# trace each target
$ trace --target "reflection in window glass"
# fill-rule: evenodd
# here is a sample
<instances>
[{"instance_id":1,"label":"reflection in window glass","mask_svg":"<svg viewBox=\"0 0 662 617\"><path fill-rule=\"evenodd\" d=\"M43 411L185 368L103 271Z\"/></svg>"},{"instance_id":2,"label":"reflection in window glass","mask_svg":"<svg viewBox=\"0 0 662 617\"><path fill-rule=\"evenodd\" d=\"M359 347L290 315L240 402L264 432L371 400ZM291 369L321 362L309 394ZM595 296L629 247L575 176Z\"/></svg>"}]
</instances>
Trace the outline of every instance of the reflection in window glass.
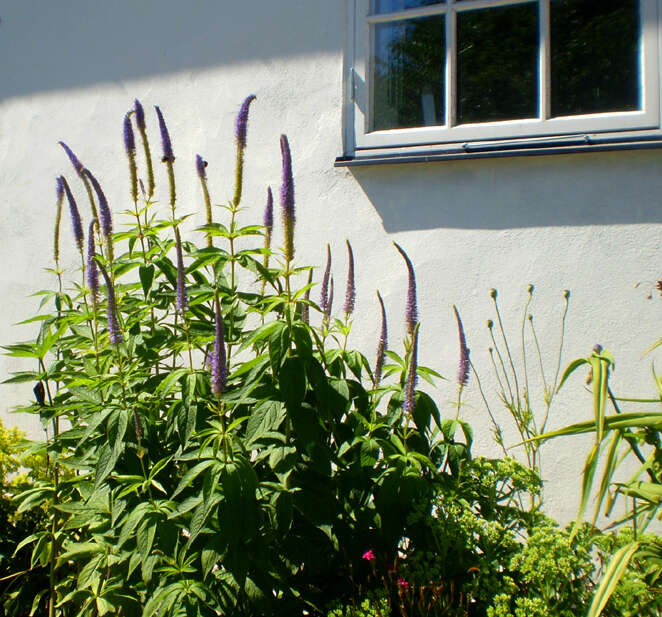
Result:
<instances>
[{"instance_id":1,"label":"reflection in window glass","mask_svg":"<svg viewBox=\"0 0 662 617\"><path fill-rule=\"evenodd\" d=\"M538 117L538 21L537 2L512 6L458 13L457 24L458 108L457 117L459 123L472 123Z\"/></svg>"},{"instance_id":2,"label":"reflection in window glass","mask_svg":"<svg viewBox=\"0 0 662 617\"><path fill-rule=\"evenodd\" d=\"M445 0L372 0L372 13L386 13L437 4L443 4Z\"/></svg>"},{"instance_id":3,"label":"reflection in window glass","mask_svg":"<svg viewBox=\"0 0 662 617\"><path fill-rule=\"evenodd\" d=\"M638 60L639 50L639 29L638 0L551 0L551 103L553 116L560 116L640 109Z\"/></svg>"},{"instance_id":4,"label":"reflection in window glass","mask_svg":"<svg viewBox=\"0 0 662 617\"><path fill-rule=\"evenodd\" d=\"M444 123L444 67L445 49L443 16L430 17L377 24L374 29L373 70L373 81L372 130L439 125Z\"/></svg>"}]
</instances>

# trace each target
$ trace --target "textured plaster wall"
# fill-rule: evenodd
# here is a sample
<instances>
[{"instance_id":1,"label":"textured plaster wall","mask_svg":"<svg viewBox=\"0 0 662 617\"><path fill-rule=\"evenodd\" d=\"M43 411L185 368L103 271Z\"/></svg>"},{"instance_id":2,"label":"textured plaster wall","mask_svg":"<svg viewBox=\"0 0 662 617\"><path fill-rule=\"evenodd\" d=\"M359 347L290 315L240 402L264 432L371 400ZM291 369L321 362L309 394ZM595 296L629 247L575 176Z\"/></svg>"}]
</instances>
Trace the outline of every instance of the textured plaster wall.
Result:
<instances>
[{"instance_id":1,"label":"textured plaster wall","mask_svg":"<svg viewBox=\"0 0 662 617\"><path fill-rule=\"evenodd\" d=\"M121 139L121 118L137 96L149 110L149 123L156 148L157 126L151 105L160 104L168 122L175 150L180 212L194 212L191 227L202 220L202 204L193 162L197 152L209 161L211 199L220 203L232 194L234 117L243 98L253 92L259 97L250 112L243 221L260 220L267 185L280 186L279 133L289 135L295 167L297 214L297 255L300 263L323 264L326 241L332 245L338 297L342 297L346 271L345 238L354 245L359 289L352 343L373 358L378 334L376 287L382 291L389 315L392 348L398 349L402 338L406 269L391 243L396 240L407 250L417 270L421 323L420 360L450 378L432 392L445 414L454 414L458 337L450 306L457 304L464 321L473 359L510 444L515 442L508 419L499 406L490 372L486 319L493 317L489 289L497 287L506 327L516 343L528 282L536 285L533 309L549 377L555 368L563 289L572 290L563 362L587 354L597 341L616 354L615 388L627 395L653 395L649 356L641 355L658 337L662 300L653 286L662 273L659 242L662 219L662 155L657 151L486 160L365 168L354 171L333 168L333 159L341 153L341 80L344 33L344 1L283 0L279 2L128 2L101 3L72 0L62 3L20 2L0 4L0 230L0 344L31 337L35 327L11 325L31 315L40 301L29 294L52 285L51 256L55 177L64 171L84 205L84 196L57 141L65 140L104 185L120 230L123 210L129 206L126 166ZM543 472L550 511L566 521L574 516L587 439L556 441L545 449ZM549 423L552 428L590 417L590 398L579 375L561 392ZM473 377L461 414L475 426L477 453L498 454ZM35 420L8 412L31 397L30 387L2 385L0 416L38 436L43 433ZM0 377L30 365L1 357ZM63 217L62 245L72 247L70 222ZM73 249L65 248L65 261L73 268L77 263ZM539 385L532 379L532 397L540 402ZM158 180L165 184L164 169L158 169Z\"/></svg>"}]
</instances>

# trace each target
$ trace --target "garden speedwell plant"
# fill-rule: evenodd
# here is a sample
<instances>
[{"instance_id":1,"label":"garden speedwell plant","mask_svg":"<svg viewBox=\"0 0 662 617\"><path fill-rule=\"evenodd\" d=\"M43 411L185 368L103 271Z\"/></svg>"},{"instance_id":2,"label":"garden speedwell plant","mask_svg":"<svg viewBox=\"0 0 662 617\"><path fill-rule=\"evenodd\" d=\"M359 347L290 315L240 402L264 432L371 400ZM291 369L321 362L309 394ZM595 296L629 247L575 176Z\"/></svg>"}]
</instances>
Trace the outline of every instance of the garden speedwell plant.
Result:
<instances>
[{"instance_id":1,"label":"garden speedwell plant","mask_svg":"<svg viewBox=\"0 0 662 617\"><path fill-rule=\"evenodd\" d=\"M45 457L47 471L17 497L17 514L36 512L35 530L16 546L30 556L22 571L8 574L7 615L89 616L324 615L481 616L518 617L530 607L553 617L572 613L592 589L593 561L575 557L592 549L588 540L578 547L534 510L520 505L540 492L536 472L511 460L471 459L472 428L458 416L470 366L465 333L456 309L460 346L457 407L445 419L430 396L416 388L418 376L433 381L439 374L417 364L419 328L414 267L402 247L396 245L408 274L403 353L389 349L386 313L380 294L381 326L374 363L347 345L356 301L354 253L347 242L347 276L343 307L334 313L334 281L329 247L317 304L309 298L315 285L313 268L296 265L294 180L288 137L280 136L282 175L280 206L283 246L272 246L276 214L269 186L262 225L244 225L242 218L243 173L249 110L256 97L248 96L239 109L235 130L236 162L232 199L215 207L207 182L207 163L199 154L194 161L207 223L190 233L182 226L187 216L177 198L174 150L162 110L155 108L161 139L160 159L167 181L158 206L156 178L144 109L138 100L124 118L123 135L128 164L127 229L120 232L98 179L62 141L76 176L57 178L53 270L55 291L43 291L36 340L7 347L9 355L35 360L35 370L15 374L9 381L34 383L35 403L22 409L40 416L50 438L33 449ZM65 273L60 262L61 213L69 209L81 269ZM558 549L559 557L532 574L539 559L531 537ZM89 202L90 219L84 225L76 194ZM582 567L563 572L556 567L561 557ZM620 606L633 606L631 593Z\"/></svg>"},{"instance_id":2,"label":"garden speedwell plant","mask_svg":"<svg viewBox=\"0 0 662 617\"><path fill-rule=\"evenodd\" d=\"M35 359L36 370L15 374L11 382L35 382L36 404L25 407L49 428L49 440L40 448L47 454L49 475L20 495L20 511L43 507L49 514L45 524L20 543L19 550L31 550L31 569L47 573L48 587L37 591L33 611L50 615L291 615L322 610L332 598L347 598L353 577L351 561L368 547L395 560L415 505L428 510L441 478L456 476L469 454L470 438L455 440L455 421L444 424L432 399L415 388L418 374L431 380L437 373L417 366L418 324L414 268L400 247L410 277L406 305L407 331L402 357L388 349L385 310L375 365L347 345L355 303L354 254L347 243L349 272L341 318L334 318L331 259L323 277L319 306L310 300L312 269L296 266L294 182L288 138L281 135L282 179L280 195L283 247L271 246L275 215L271 188L268 192L263 225L244 225L241 220L243 173L251 95L242 104L236 123L236 169L232 199L214 207L207 183L207 163L199 154L195 162L207 222L189 237L182 225L187 215L177 199L174 151L162 111L156 107L167 186L164 193L169 215L160 219L156 199L156 177L144 110L139 101L124 119L123 132L129 172L127 203L128 229L120 232L98 179L63 142L76 176L58 178L54 245L54 291L44 291L37 339L8 347L9 355ZM63 272L60 260L61 208L68 208L81 265L78 272ZM84 225L76 193L88 200L91 217Z\"/></svg>"}]
</instances>

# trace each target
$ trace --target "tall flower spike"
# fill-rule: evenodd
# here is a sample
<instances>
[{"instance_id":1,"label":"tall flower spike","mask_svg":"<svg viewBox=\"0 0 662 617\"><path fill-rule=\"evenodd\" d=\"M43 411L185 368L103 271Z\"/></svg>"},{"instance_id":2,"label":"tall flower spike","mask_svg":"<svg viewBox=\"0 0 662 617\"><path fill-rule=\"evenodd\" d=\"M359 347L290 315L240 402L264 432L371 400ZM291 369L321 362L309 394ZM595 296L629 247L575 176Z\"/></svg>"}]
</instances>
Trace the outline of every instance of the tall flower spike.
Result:
<instances>
[{"instance_id":1,"label":"tall flower spike","mask_svg":"<svg viewBox=\"0 0 662 617\"><path fill-rule=\"evenodd\" d=\"M167 164L167 169L170 192L170 203L173 219L175 219L175 214L176 192L174 172L173 166L175 159L172 148L170 136L162 113L159 107L155 106L158 118L161 136L163 154L162 161Z\"/></svg>"},{"instance_id":2,"label":"tall flower spike","mask_svg":"<svg viewBox=\"0 0 662 617\"><path fill-rule=\"evenodd\" d=\"M217 294L214 299L215 315L215 337L214 348L211 365L211 383L212 391L218 398L225 391L227 378L227 362L225 346L223 318Z\"/></svg>"},{"instance_id":3,"label":"tall flower spike","mask_svg":"<svg viewBox=\"0 0 662 617\"><path fill-rule=\"evenodd\" d=\"M147 137L144 108L138 99L134 99L134 110L138 129L141 135L147 170L148 182L148 195L150 199L154 192L155 184L149 142ZM143 189L143 195L145 195L144 187Z\"/></svg>"},{"instance_id":4,"label":"tall flower spike","mask_svg":"<svg viewBox=\"0 0 662 617\"><path fill-rule=\"evenodd\" d=\"M411 415L414 410L415 404L415 391L417 380L417 363L418 341L418 324L417 324L412 334L412 343L409 361L409 365L405 387L404 401L403 410L406 415Z\"/></svg>"},{"instance_id":5,"label":"tall flower spike","mask_svg":"<svg viewBox=\"0 0 662 617\"><path fill-rule=\"evenodd\" d=\"M273 228L273 195L270 185L267 189L267 199L264 212L264 219L263 219L265 230L265 248L269 249L271 245L271 241Z\"/></svg>"},{"instance_id":6,"label":"tall flower spike","mask_svg":"<svg viewBox=\"0 0 662 617\"><path fill-rule=\"evenodd\" d=\"M208 166L208 162L203 159L198 153L196 156L196 167L198 175L201 180L206 180L206 167Z\"/></svg>"},{"instance_id":7,"label":"tall flower spike","mask_svg":"<svg viewBox=\"0 0 662 617\"><path fill-rule=\"evenodd\" d=\"M458 311L455 305L453 305L453 310L456 318L458 329L460 352L460 357L458 371L458 382L461 388L467 385L470 371L469 350L467 346L465 334L462 322Z\"/></svg>"},{"instance_id":8,"label":"tall flower spike","mask_svg":"<svg viewBox=\"0 0 662 617\"><path fill-rule=\"evenodd\" d=\"M374 387L376 388L380 385L382 374L385 357L385 353L388 348L388 338L386 313L384 303L379 291L377 291L377 296L380 304L381 312L381 331L377 350L374 377Z\"/></svg>"},{"instance_id":9,"label":"tall flower spike","mask_svg":"<svg viewBox=\"0 0 662 617\"><path fill-rule=\"evenodd\" d=\"M331 315L334 297L334 280L333 275L330 275L329 288L328 302L325 310L324 311L324 318L327 323L329 322Z\"/></svg>"},{"instance_id":10,"label":"tall flower spike","mask_svg":"<svg viewBox=\"0 0 662 617\"><path fill-rule=\"evenodd\" d=\"M158 119L161 137L163 157L163 162L168 162L173 163L175 159L172 148L172 145L168 129L165 122L163 115L159 107L155 106Z\"/></svg>"},{"instance_id":11,"label":"tall flower spike","mask_svg":"<svg viewBox=\"0 0 662 617\"><path fill-rule=\"evenodd\" d=\"M237 144L242 149L246 147L247 127L248 116L250 104L256 99L256 95L251 94L244 100L242 104L236 120L235 133Z\"/></svg>"},{"instance_id":12,"label":"tall flower spike","mask_svg":"<svg viewBox=\"0 0 662 617\"><path fill-rule=\"evenodd\" d=\"M78 158L74 153L68 146L67 144L62 141L58 141L59 144L64 150L70 160L78 175L82 175L84 167Z\"/></svg>"},{"instance_id":13,"label":"tall flower spike","mask_svg":"<svg viewBox=\"0 0 662 617\"><path fill-rule=\"evenodd\" d=\"M327 242L327 259L326 266L323 277L321 286L320 303L319 301L320 307L323 313L326 314L329 302L329 284L332 260L331 255L330 246Z\"/></svg>"},{"instance_id":14,"label":"tall flower spike","mask_svg":"<svg viewBox=\"0 0 662 617\"><path fill-rule=\"evenodd\" d=\"M129 162L130 180L130 190L133 201L136 203L138 198L137 166L136 161L135 138L131 121L131 112L127 112L124 118L123 125L123 136L125 148Z\"/></svg>"},{"instance_id":15,"label":"tall flower spike","mask_svg":"<svg viewBox=\"0 0 662 617\"><path fill-rule=\"evenodd\" d=\"M114 345L119 345L123 340L122 334L120 330L117 314L116 296L112 282L105 268L99 264L99 269L101 272L105 282L107 290L107 323L109 339L110 343Z\"/></svg>"},{"instance_id":16,"label":"tall flower spike","mask_svg":"<svg viewBox=\"0 0 662 617\"><path fill-rule=\"evenodd\" d=\"M243 178L244 150L246 146L247 127L249 107L252 101L256 99L255 95L249 95L242 104L236 120L235 131L235 135L237 144L236 157L235 184L235 189L232 204L234 208L238 208L240 203L243 189Z\"/></svg>"},{"instance_id":17,"label":"tall flower spike","mask_svg":"<svg viewBox=\"0 0 662 617\"><path fill-rule=\"evenodd\" d=\"M87 281L92 299L93 306L96 307L99 295L99 287L98 266L95 259L96 253L96 249L94 237L95 226L97 225L97 219L93 219L90 223L88 231L87 271Z\"/></svg>"},{"instance_id":18,"label":"tall flower spike","mask_svg":"<svg viewBox=\"0 0 662 617\"><path fill-rule=\"evenodd\" d=\"M295 220L294 187L292 169L291 153L288 140L286 135L281 135L280 140L282 159L282 177L281 196L282 215L284 231L284 254L287 261L291 261L294 256L294 232Z\"/></svg>"},{"instance_id":19,"label":"tall flower spike","mask_svg":"<svg viewBox=\"0 0 662 617\"><path fill-rule=\"evenodd\" d=\"M105 240L106 252L107 260L112 263L114 260L114 251L112 235L112 214L105 195L100 185L97 180L89 170L85 168L84 173L92 185L96 193L99 206L99 220L102 234Z\"/></svg>"},{"instance_id":20,"label":"tall flower spike","mask_svg":"<svg viewBox=\"0 0 662 617\"><path fill-rule=\"evenodd\" d=\"M353 313L355 306L355 300L356 294L355 283L354 260L353 251L349 240L346 240L348 255L348 271L346 291L344 310L346 317L348 317Z\"/></svg>"},{"instance_id":21,"label":"tall flower spike","mask_svg":"<svg viewBox=\"0 0 662 617\"><path fill-rule=\"evenodd\" d=\"M208 164L199 154L196 157L196 168L201 184L205 204L206 220L206 224L210 226L213 222L211 201L207 184L206 168ZM207 246L210 248L214 245L210 231L207 234Z\"/></svg>"},{"instance_id":22,"label":"tall flower spike","mask_svg":"<svg viewBox=\"0 0 662 617\"><path fill-rule=\"evenodd\" d=\"M59 242L61 217L62 205L64 197L64 188L61 176L56 179L56 216L54 230L53 254L56 267L59 271Z\"/></svg>"},{"instance_id":23,"label":"tall flower spike","mask_svg":"<svg viewBox=\"0 0 662 617\"><path fill-rule=\"evenodd\" d=\"M176 245L177 267L177 276L176 303L177 309L180 314L184 314L188 306L188 301L185 283L185 276L183 258L181 239L179 230L176 226L174 229Z\"/></svg>"},{"instance_id":24,"label":"tall flower spike","mask_svg":"<svg viewBox=\"0 0 662 617\"><path fill-rule=\"evenodd\" d=\"M408 288L406 309L405 316L408 332L411 336L413 334L415 326L418 321L418 317L416 293L416 282L414 269L411 261L406 253L401 246L394 242L395 246L405 261L408 271Z\"/></svg>"},{"instance_id":25,"label":"tall flower spike","mask_svg":"<svg viewBox=\"0 0 662 617\"><path fill-rule=\"evenodd\" d=\"M60 180L69 203L70 210L75 241L80 252L83 254L84 236L80 214L74 198L66 179L62 176L60 176Z\"/></svg>"}]
</instances>

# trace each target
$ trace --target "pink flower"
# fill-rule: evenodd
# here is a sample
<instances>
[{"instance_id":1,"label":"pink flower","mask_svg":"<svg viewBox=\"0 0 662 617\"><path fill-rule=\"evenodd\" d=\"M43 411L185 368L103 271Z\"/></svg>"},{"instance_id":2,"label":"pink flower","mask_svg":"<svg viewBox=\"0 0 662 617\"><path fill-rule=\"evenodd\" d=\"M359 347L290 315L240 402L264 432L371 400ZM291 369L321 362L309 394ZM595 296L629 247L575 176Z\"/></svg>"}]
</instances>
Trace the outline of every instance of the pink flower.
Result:
<instances>
[{"instance_id":1,"label":"pink flower","mask_svg":"<svg viewBox=\"0 0 662 617\"><path fill-rule=\"evenodd\" d=\"M409 589L409 582L406 580L402 578L399 578L397 583L400 588L407 590Z\"/></svg>"},{"instance_id":2,"label":"pink flower","mask_svg":"<svg viewBox=\"0 0 662 617\"><path fill-rule=\"evenodd\" d=\"M368 549L362 556L362 559L369 561L374 561L376 558L372 549Z\"/></svg>"}]
</instances>

